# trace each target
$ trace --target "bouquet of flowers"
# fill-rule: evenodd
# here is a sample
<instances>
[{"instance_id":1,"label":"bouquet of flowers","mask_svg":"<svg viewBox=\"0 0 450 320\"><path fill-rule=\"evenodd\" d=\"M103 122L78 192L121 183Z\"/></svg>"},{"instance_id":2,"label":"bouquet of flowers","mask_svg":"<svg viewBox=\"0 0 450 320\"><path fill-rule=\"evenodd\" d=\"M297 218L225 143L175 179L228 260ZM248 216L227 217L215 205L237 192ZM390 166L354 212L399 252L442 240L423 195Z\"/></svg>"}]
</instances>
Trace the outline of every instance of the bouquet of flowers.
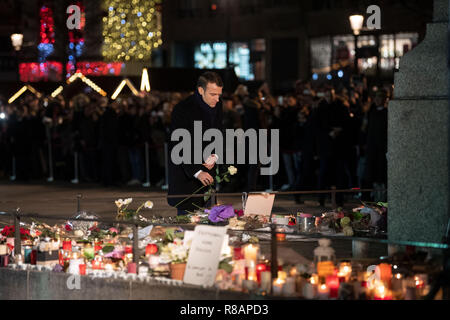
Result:
<instances>
[{"instance_id":1,"label":"bouquet of flowers","mask_svg":"<svg viewBox=\"0 0 450 320\"><path fill-rule=\"evenodd\" d=\"M9 225L11 226L6 226L2 229L1 234L5 237L14 237L15 235L15 226L13 225ZM31 240L32 238L32 236L30 234L30 230L25 228L22 228L21 226L20 230L21 240Z\"/></svg>"},{"instance_id":2,"label":"bouquet of flowers","mask_svg":"<svg viewBox=\"0 0 450 320\"><path fill-rule=\"evenodd\" d=\"M135 216L140 218L141 220L145 220L145 218L139 215L140 210L145 207L145 208L150 209L154 206L152 201L146 201L139 206L137 210L128 209L128 208L131 203L133 199L131 198L124 199L126 200L120 199L116 200L115 203L117 207L117 214L116 219L119 220L130 220L134 218Z\"/></svg>"},{"instance_id":3,"label":"bouquet of flowers","mask_svg":"<svg viewBox=\"0 0 450 320\"><path fill-rule=\"evenodd\" d=\"M161 247L160 261L163 263L187 263L188 255L190 247L190 243L185 243L182 239L177 237L172 242L165 245Z\"/></svg>"}]
</instances>

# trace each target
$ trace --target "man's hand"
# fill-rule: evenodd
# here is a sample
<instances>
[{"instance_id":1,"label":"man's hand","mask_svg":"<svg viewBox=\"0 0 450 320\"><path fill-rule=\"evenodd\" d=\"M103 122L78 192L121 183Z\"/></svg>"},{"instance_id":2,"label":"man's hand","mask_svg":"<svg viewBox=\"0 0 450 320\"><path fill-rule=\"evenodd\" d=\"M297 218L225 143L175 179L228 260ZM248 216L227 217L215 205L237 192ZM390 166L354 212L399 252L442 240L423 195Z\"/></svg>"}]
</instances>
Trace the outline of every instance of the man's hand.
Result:
<instances>
[{"instance_id":1,"label":"man's hand","mask_svg":"<svg viewBox=\"0 0 450 320\"><path fill-rule=\"evenodd\" d=\"M212 176L208 173L203 171L198 174L197 179L201 181L201 183L205 186L210 185L214 180Z\"/></svg>"},{"instance_id":2,"label":"man's hand","mask_svg":"<svg viewBox=\"0 0 450 320\"><path fill-rule=\"evenodd\" d=\"M210 170L214 167L214 163L211 164L203 163L203 166L207 168L209 170Z\"/></svg>"},{"instance_id":3,"label":"man's hand","mask_svg":"<svg viewBox=\"0 0 450 320\"><path fill-rule=\"evenodd\" d=\"M205 163L203 163L203 167L204 166L209 170L211 170L214 166L214 165L218 159L218 156L215 154L209 156Z\"/></svg>"}]
</instances>

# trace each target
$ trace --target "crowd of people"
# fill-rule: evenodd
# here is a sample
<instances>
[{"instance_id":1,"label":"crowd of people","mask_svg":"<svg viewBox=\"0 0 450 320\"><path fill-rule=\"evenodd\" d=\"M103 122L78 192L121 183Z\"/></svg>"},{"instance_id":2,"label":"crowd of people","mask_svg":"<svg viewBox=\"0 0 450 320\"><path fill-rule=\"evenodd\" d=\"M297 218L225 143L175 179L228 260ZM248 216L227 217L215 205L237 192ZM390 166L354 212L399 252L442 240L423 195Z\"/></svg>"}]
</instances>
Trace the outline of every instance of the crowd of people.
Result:
<instances>
[{"instance_id":1,"label":"crowd of people","mask_svg":"<svg viewBox=\"0 0 450 320\"><path fill-rule=\"evenodd\" d=\"M231 192L268 190L271 185L274 190L308 191L328 189L335 185L337 189L360 188L374 188L377 192L367 196L377 200L386 200L387 168L387 104L392 95L392 87L368 88L364 77L362 81L353 81L347 86L318 85L307 81L296 81L290 92L278 96L272 95L266 83L256 89L240 84L234 92L225 92L221 98L224 112L224 128L237 129L279 129L280 169L272 178L259 175L259 165L238 165L238 176L222 189ZM174 106L191 93L153 91L141 96L120 97L113 101L92 92L78 94L67 101L60 95L55 98L38 98L33 95L24 95L9 105L0 96L0 179L14 179L19 181L40 180L46 179L51 174L49 170L50 152L54 180L70 181L77 177L81 183L97 183L107 186L140 185L148 179L152 185L160 186L165 183L165 144L168 140L171 112ZM323 206L326 197L323 193L318 199ZM344 199L338 194L337 203L341 205ZM296 201L301 202L302 198L296 194Z\"/></svg>"}]
</instances>

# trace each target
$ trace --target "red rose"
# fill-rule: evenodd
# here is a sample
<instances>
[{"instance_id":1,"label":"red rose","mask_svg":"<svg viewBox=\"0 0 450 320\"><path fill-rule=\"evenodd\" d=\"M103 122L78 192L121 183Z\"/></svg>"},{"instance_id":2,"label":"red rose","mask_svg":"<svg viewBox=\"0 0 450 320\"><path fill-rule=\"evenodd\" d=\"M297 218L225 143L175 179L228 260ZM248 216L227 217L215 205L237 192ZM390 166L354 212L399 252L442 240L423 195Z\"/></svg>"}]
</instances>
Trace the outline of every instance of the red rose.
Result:
<instances>
[{"instance_id":1,"label":"red rose","mask_svg":"<svg viewBox=\"0 0 450 320\"><path fill-rule=\"evenodd\" d=\"M68 224L65 225L65 230L68 231L72 231L72 229L70 225Z\"/></svg>"},{"instance_id":2,"label":"red rose","mask_svg":"<svg viewBox=\"0 0 450 320\"><path fill-rule=\"evenodd\" d=\"M238 210L235 209L234 211L237 216L240 217L244 215L244 213L242 209Z\"/></svg>"}]
</instances>

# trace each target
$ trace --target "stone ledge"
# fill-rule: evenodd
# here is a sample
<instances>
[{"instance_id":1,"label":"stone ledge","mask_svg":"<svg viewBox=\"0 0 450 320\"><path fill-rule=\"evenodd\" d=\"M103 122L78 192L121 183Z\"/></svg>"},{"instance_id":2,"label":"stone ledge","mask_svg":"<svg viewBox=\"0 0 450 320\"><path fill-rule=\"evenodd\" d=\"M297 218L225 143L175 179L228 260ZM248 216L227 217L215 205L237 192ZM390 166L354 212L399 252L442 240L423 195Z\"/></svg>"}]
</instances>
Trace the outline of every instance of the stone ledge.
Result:
<instances>
[{"instance_id":1,"label":"stone ledge","mask_svg":"<svg viewBox=\"0 0 450 320\"><path fill-rule=\"evenodd\" d=\"M85 276L80 276L80 289L74 289L70 290L67 286L67 279L72 275L65 273L59 273L47 271L19 270L15 270L7 268L0 268L0 300L105 300L248 300L252 298L249 294L238 292L219 290L188 285L177 286L160 283L156 281L144 282L137 280L129 280L106 278L92 278Z\"/></svg>"}]
</instances>

